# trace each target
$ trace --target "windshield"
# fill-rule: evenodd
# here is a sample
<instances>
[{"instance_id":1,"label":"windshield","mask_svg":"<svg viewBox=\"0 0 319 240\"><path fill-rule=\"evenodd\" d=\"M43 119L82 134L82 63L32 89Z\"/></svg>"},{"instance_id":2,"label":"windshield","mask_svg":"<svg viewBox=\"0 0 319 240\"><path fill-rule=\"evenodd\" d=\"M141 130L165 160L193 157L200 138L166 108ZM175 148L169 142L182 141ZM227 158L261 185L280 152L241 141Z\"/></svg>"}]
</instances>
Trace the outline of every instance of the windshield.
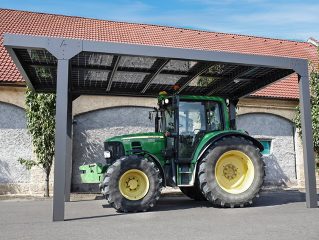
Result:
<instances>
[{"instance_id":1,"label":"windshield","mask_svg":"<svg viewBox=\"0 0 319 240\"><path fill-rule=\"evenodd\" d=\"M199 131L211 131L222 130L223 128L220 106L218 102L210 101L197 102L195 101L180 101L179 108L179 133L183 135L185 133L196 133ZM161 117L160 132L174 132L174 112L172 106L168 105L160 109Z\"/></svg>"},{"instance_id":2,"label":"windshield","mask_svg":"<svg viewBox=\"0 0 319 240\"><path fill-rule=\"evenodd\" d=\"M179 113L179 133L182 135L186 134L193 133L196 131L204 130L206 129L205 108L205 103L203 102L180 102Z\"/></svg>"}]
</instances>

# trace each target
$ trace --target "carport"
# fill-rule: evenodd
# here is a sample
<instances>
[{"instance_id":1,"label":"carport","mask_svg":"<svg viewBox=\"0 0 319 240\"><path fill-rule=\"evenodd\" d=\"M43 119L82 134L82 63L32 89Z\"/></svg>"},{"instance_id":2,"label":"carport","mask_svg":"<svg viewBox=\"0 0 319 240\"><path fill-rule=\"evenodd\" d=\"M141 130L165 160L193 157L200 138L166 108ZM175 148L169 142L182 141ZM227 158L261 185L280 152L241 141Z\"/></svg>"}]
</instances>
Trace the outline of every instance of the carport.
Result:
<instances>
[{"instance_id":1,"label":"carport","mask_svg":"<svg viewBox=\"0 0 319 240\"><path fill-rule=\"evenodd\" d=\"M231 114L231 119L235 120L235 106L238 99L248 95L276 81L293 73L297 73L299 78L300 102L302 117L302 131L306 193L306 204L308 208L317 208L315 167L311 121L309 81L308 72L308 60L304 59L267 56L224 51L213 51L134 44L35 36L15 34L4 34L4 44L11 57L30 88L37 92L56 93L56 141L55 150L53 213L53 221L64 221L64 202L69 201L70 195L72 153L72 100L81 95L112 95L123 96L156 97L160 91L172 91L173 86L179 85L178 94L207 95L221 96L230 100Z\"/></svg>"}]
</instances>

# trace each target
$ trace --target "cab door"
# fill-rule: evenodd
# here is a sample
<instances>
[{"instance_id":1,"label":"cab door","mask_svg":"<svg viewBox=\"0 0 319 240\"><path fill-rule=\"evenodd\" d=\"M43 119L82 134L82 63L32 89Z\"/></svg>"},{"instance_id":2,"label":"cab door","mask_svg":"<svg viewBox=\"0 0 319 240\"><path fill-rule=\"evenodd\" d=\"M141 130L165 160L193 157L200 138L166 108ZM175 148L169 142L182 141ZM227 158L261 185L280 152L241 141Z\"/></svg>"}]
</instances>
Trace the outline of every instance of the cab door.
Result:
<instances>
[{"instance_id":1,"label":"cab door","mask_svg":"<svg viewBox=\"0 0 319 240\"><path fill-rule=\"evenodd\" d=\"M179 104L178 113L178 127L179 131L178 138L178 162L183 163L188 163L192 161L192 156L198 145L200 140L201 135L205 134L207 128L206 115L206 111L205 102L185 101L180 100Z\"/></svg>"}]
</instances>

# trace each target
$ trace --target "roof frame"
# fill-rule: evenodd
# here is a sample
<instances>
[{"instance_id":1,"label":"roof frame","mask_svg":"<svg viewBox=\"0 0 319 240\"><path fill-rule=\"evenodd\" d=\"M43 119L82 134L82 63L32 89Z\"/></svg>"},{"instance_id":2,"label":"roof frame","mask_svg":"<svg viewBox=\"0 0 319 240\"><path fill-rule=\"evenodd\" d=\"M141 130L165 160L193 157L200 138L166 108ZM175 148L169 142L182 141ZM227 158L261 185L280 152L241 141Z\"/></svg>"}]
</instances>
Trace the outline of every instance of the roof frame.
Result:
<instances>
[{"instance_id":1,"label":"roof frame","mask_svg":"<svg viewBox=\"0 0 319 240\"><path fill-rule=\"evenodd\" d=\"M152 46L126 43L106 42L87 40L80 40L64 38L48 37L4 33L4 45L6 49L19 48L42 48L47 50L58 59L69 59L82 51L91 52L107 53L117 55L125 55L153 57L190 60L195 61L197 60L227 63L268 67L283 69L291 69L303 77L306 73L305 68L308 64L308 60L304 59L272 56L264 56L252 54L246 54L233 52L213 51L190 49L156 46Z\"/></svg>"},{"instance_id":2,"label":"roof frame","mask_svg":"<svg viewBox=\"0 0 319 240\"><path fill-rule=\"evenodd\" d=\"M302 135L304 146L303 151L304 155L306 192L306 205L310 208L318 208L316 189L315 164L314 159L312 129L311 124L310 99L308 68L308 61L304 59L280 57L258 55L237 53L233 52L209 51L197 49L188 49L123 43L105 42L36 36L13 34L4 34L4 45L8 51L28 85L32 88L32 84L18 58L12 48L22 48L46 49L57 58L57 74L56 135L54 185L53 214L53 221L59 221L64 220L64 200L69 196L70 186L66 186L70 178L70 173L67 173L70 169L71 154L72 126L69 121L72 116L72 95L72 90L70 82L70 59L81 52L105 53L120 56L136 56L183 60L193 61L212 62L270 68L281 70L280 73L284 76L292 72L296 72L299 77ZM279 79L277 75L270 73L267 79L263 79L266 83L270 83L275 79ZM243 96L252 92L252 89L247 88L246 92L231 97L238 98ZM260 78L253 83L261 86Z\"/></svg>"}]
</instances>

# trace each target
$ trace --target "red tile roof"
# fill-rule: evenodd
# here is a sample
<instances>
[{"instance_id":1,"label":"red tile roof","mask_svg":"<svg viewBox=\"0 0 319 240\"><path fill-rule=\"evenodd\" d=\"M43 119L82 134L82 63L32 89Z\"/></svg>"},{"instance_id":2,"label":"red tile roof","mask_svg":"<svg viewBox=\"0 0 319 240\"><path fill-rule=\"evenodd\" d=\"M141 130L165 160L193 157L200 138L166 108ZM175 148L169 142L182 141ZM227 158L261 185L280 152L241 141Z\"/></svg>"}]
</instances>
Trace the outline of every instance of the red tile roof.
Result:
<instances>
[{"instance_id":1,"label":"red tile roof","mask_svg":"<svg viewBox=\"0 0 319 240\"><path fill-rule=\"evenodd\" d=\"M151 45L204 50L212 50L264 55L303 58L318 62L317 52L316 47L309 43L259 37L203 31L161 26L132 23L109 21L78 17L48 14L30 12L5 9L0 9L0 82L15 83L24 81L3 46L3 33L14 33L47 36L71 38L101 41L105 41ZM298 89L296 76L291 76L267 87L253 94L253 96L258 96L280 98L298 98Z\"/></svg>"}]
</instances>

